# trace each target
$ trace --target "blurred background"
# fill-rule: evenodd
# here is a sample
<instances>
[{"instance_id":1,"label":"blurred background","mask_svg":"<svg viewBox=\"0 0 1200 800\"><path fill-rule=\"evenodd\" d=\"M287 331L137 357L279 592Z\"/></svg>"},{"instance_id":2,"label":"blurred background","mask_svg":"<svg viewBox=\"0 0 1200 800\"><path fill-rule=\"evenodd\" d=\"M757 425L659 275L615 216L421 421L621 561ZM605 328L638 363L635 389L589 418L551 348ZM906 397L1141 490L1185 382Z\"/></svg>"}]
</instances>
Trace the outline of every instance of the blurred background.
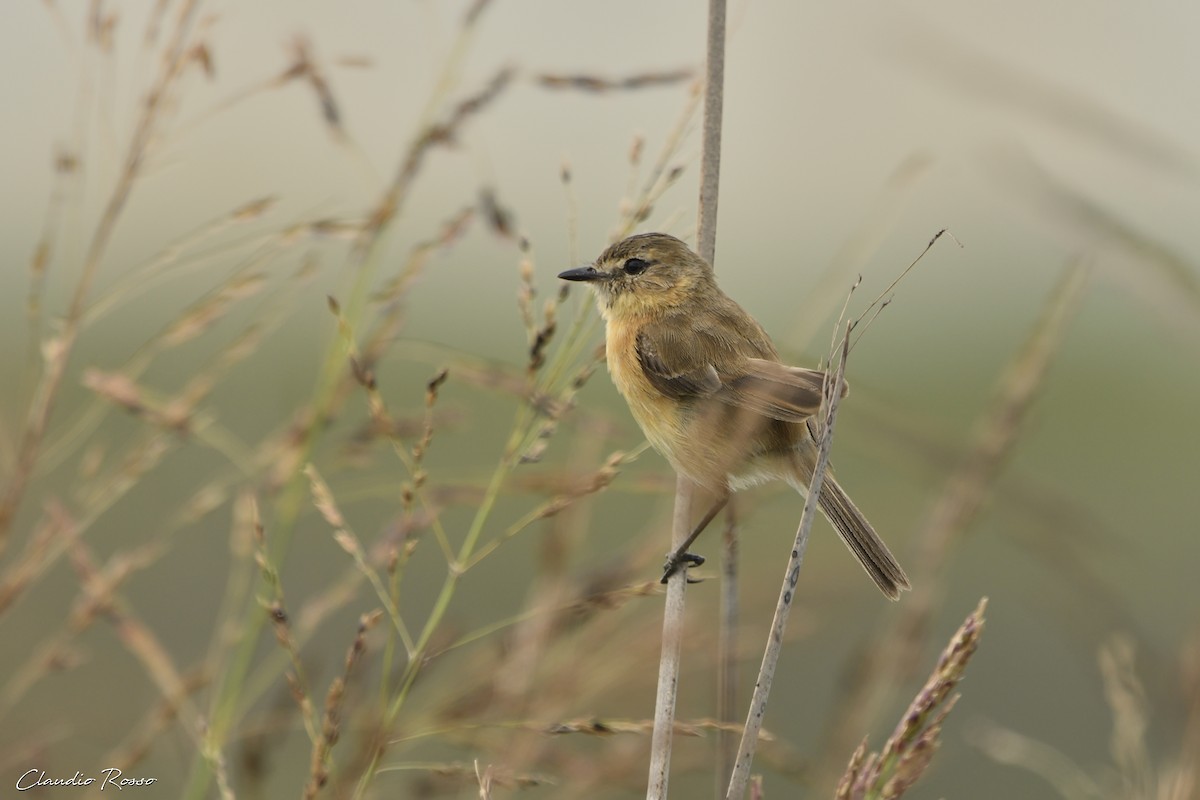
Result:
<instances>
[{"instance_id":1,"label":"blurred background","mask_svg":"<svg viewBox=\"0 0 1200 800\"><path fill-rule=\"evenodd\" d=\"M143 796L294 796L326 766L331 796L477 797L481 770L493 765L496 796L625 798L643 794L662 608L655 573L668 542L673 475L642 438L593 353L602 333L589 297L554 280L628 231L663 230L694 242L704 4L676 2L89 2L6 3L0 14L0 69L5 79L0 295L0 636L0 786L11 787L32 768L63 779L112 767L159 780ZM827 796L860 739L878 751L954 630L985 595L988 625L918 797L1195 797L1200 790L1200 499L1200 361L1200 121L1195 104L1200 9L1181 3L758 3L731 4L716 267L722 286L766 327L790 363L818 364L851 283L856 315L945 229L853 351L833 454L840 480L908 568L919 591L887 604L820 519L808 551L760 758L767 797ZM710 561L691 590L679 715L705 735L676 742L673 796L712 796L714 748L719 529L698 545ZM802 500L769 486L741 497L740 710L747 700Z\"/></svg>"}]
</instances>

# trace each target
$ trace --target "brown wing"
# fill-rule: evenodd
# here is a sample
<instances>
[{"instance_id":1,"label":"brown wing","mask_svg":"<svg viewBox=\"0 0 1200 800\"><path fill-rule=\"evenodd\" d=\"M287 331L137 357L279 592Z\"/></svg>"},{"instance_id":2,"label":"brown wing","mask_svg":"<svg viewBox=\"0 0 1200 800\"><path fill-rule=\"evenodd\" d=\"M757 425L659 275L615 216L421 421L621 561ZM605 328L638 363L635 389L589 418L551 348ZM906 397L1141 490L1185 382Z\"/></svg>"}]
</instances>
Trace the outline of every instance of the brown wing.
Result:
<instances>
[{"instance_id":1,"label":"brown wing","mask_svg":"<svg viewBox=\"0 0 1200 800\"><path fill-rule=\"evenodd\" d=\"M656 326L646 326L638 335L636 344L639 363L649 382L663 394L676 399L683 399L709 396L722 389L722 382L715 368L708 360L696 357L696 349L671 341L671 337L661 335L662 329Z\"/></svg>"},{"instance_id":2,"label":"brown wing","mask_svg":"<svg viewBox=\"0 0 1200 800\"><path fill-rule=\"evenodd\" d=\"M652 385L667 396L682 400L708 397L774 419L796 423L805 421L819 410L824 374L817 371L787 366L773 360L748 356L747 351L774 354L768 341L731 336L728 327L716 334L690 325L680 334L678 325L647 325L637 336L637 355L644 373ZM755 325L755 333L762 333Z\"/></svg>"},{"instance_id":3,"label":"brown wing","mask_svg":"<svg viewBox=\"0 0 1200 800\"><path fill-rule=\"evenodd\" d=\"M726 402L754 411L767 417L790 422L803 422L819 410L822 400L823 373L756 358L746 358L743 373L726 381L722 399Z\"/></svg>"}]
</instances>

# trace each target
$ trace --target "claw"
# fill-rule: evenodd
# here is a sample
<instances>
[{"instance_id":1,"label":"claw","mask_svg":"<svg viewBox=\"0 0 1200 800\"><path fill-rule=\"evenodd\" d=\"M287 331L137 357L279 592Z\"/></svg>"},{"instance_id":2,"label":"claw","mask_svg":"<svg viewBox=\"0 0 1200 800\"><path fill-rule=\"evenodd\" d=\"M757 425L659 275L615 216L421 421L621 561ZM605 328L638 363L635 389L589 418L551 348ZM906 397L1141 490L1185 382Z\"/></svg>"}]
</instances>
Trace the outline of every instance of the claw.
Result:
<instances>
[{"instance_id":1,"label":"claw","mask_svg":"<svg viewBox=\"0 0 1200 800\"><path fill-rule=\"evenodd\" d=\"M706 559L702 556L687 552L681 553L672 553L667 559L664 565L664 571L661 579L661 583L666 584L670 578L682 567L686 565L690 567L697 567L705 563ZM687 583L695 583L700 581L694 580L689 578Z\"/></svg>"}]
</instances>

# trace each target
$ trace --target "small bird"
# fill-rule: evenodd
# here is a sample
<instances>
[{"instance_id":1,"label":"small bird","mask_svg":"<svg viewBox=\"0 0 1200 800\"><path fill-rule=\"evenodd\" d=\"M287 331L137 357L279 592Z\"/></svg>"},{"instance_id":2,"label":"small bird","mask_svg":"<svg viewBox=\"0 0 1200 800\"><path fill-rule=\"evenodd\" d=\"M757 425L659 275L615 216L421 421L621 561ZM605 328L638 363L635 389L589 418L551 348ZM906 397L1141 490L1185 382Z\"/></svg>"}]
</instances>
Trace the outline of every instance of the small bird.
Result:
<instances>
[{"instance_id":1,"label":"small bird","mask_svg":"<svg viewBox=\"0 0 1200 800\"><path fill-rule=\"evenodd\" d=\"M750 315L718 287L712 267L679 239L659 232L632 236L607 248L593 264L559 273L561 279L586 282L594 290L606 328L606 352L610 376L648 440L678 471L719 498L697 532L715 515L731 492L769 480L783 480L806 495L817 458L817 415L822 403L824 372L783 365L768 335ZM907 576L883 541L829 472L825 474L818 499L820 508L878 587L892 600L910 586ZM688 561L696 558L679 552Z\"/></svg>"}]
</instances>

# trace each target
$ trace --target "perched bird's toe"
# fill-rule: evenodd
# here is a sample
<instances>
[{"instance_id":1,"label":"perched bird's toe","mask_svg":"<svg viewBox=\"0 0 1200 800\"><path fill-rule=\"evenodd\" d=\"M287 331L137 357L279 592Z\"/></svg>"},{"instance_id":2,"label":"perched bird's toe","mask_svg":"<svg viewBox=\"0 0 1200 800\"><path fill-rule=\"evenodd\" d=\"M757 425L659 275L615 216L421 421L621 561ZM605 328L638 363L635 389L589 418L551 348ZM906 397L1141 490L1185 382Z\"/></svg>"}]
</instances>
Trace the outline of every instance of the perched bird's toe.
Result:
<instances>
[{"instance_id":1,"label":"perched bird's toe","mask_svg":"<svg viewBox=\"0 0 1200 800\"><path fill-rule=\"evenodd\" d=\"M706 560L703 556L687 552L681 553L673 553L668 556L663 568L663 575L661 579L661 583L666 584L670 578L684 566L695 567L704 564ZM690 583L699 582L688 579Z\"/></svg>"}]
</instances>

